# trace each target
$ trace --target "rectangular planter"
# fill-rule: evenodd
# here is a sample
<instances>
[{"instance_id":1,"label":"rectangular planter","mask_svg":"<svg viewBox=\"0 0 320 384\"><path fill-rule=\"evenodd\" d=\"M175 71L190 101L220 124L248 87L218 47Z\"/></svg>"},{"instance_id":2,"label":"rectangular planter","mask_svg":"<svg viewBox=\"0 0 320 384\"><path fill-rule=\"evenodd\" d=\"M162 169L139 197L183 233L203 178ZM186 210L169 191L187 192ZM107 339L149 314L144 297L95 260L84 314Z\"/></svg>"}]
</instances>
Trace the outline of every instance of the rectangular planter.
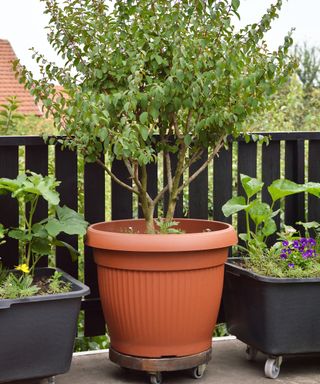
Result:
<instances>
[{"instance_id":1,"label":"rectangular planter","mask_svg":"<svg viewBox=\"0 0 320 384\"><path fill-rule=\"evenodd\" d=\"M20 299L0 299L0 383L17 380L48 377L66 372L70 367L77 328L77 320L80 308L81 298L89 293L89 288L69 275L63 272L63 280L70 282L73 290L67 293L51 295L36 296ZM56 269L51 268L39 268L36 273L46 276L51 276Z\"/></svg>"},{"instance_id":2,"label":"rectangular planter","mask_svg":"<svg viewBox=\"0 0 320 384\"><path fill-rule=\"evenodd\" d=\"M238 265L239 259L230 260L226 264L224 294L225 313L228 331L242 341L258 350L270 355L276 356L293 354L320 353L320 278L304 279L284 279L262 276L244 269Z\"/></svg>"}]
</instances>

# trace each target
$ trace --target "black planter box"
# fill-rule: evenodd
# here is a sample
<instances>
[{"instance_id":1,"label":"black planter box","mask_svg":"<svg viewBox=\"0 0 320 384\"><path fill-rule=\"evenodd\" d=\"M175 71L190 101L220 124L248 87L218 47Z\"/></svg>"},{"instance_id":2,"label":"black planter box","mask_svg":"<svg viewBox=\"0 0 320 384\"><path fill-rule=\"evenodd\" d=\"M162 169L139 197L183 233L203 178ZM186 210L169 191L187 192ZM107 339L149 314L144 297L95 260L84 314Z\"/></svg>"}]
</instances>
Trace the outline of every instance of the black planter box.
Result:
<instances>
[{"instance_id":1,"label":"black planter box","mask_svg":"<svg viewBox=\"0 0 320 384\"><path fill-rule=\"evenodd\" d=\"M230 260L226 264L224 294L224 306L227 325L229 332L243 342L256 349L269 355L276 356L296 354L315 353L320 353L320 278L304 279L284 279L261 276L237 266L237 261Z\"/></svg>"},{"instance_id":2,"label":"black planter box","mask_svg":"<svg viewBox=\"0 0 320 384\"><path fill-rule=\"evenodd\" d=\"M0 299L0 382L37 378L48 377L66 372L70 367L77 328L77 320L80 308L81 298L89 293L89 288L66 273L63 273L63 280L70 282L72 286L72 291L62 294L38 296L12 300L6 299ZM36 273L42 276L51 276L56 269L48 268L39 268Z\"/></svg>"}]
</instances>

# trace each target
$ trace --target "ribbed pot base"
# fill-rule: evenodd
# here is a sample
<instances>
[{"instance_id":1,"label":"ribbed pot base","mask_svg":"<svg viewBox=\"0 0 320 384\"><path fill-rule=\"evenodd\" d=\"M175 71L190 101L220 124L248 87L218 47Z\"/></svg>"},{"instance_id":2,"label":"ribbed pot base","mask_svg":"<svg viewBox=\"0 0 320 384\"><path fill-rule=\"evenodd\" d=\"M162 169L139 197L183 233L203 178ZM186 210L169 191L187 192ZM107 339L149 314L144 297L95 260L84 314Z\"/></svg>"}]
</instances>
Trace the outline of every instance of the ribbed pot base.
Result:
<instances>
[{"instance_id":1,"label":"ribbed pot base","mask_svg":"<svg viewBox=\"0 0 320 384\"><path fill-rule=\"evenodd\" d=\"M224 274L224 264L227 258L228 247L236 243L237 239L235 231L229 224L203 220L177 219L184 233L166 235L146 234L144 220L128 220L99 223L90 226L87 233L87 245L94 247L94 258L97 265L100 296L110 338L112 348L122 354L135 356L155 358L176 357L194 355L208 350L211 346L211 340L217 317L221 298ZM128 233L129 226L132 233Z\"/></svg>"},{"instance_id":2,"label":"ribbed pot base","mask_svg":"<svg viewBox=\"0 0 320 384\"><path fill-rule=\"evenodd\" d=\"M100 292L105 317L110 336L112 348L122 353L137 356L163 357L192 355L209 349L211 345L212 333L214 329L219 308L224 270L223 266L189 271L169 271L165 272L135 271L118 270L98 266L98 273Z\"/></svg>"}]
</instances>

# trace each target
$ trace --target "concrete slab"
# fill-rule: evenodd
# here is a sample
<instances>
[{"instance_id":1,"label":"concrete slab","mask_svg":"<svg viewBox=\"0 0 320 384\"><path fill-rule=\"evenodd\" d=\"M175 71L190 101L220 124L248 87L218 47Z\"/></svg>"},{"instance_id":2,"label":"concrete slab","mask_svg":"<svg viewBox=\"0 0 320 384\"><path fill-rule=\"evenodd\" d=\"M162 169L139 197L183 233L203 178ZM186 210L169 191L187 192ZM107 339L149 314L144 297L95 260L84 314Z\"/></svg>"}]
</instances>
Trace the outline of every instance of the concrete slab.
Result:
<instances>
[{"instance_id":1,"label":"concrete slab","mask_svg":"<svg viewBox=\"0 0 320 384\"><path fill-rule=\"evenodd\" d=\"M264 365L266 357L262 354L258 354L256 361L252 362L246 360L245 350L246 346L237 340L230 340L226 341L218 341L214 342L213 351L213 358L209 364L204 376L199 382L199 384L269 384L273 381L264 377ZM94 354L75 356L72 363L71 369L67 374L61 375L56 377L56 384L134 384L149 383L148 375L142 372L135 372L122 369L108 360L108 354L106 352ZM320 356L308 356L284 358L280 374L278 379L274 380L275 384L320 384ZM195 380L191 377L189 372L178 372L163 373L163 384L194 384ZM38 381L28 381L10 384L45 384L46 380Z\"/></svg>"}]
</instances>

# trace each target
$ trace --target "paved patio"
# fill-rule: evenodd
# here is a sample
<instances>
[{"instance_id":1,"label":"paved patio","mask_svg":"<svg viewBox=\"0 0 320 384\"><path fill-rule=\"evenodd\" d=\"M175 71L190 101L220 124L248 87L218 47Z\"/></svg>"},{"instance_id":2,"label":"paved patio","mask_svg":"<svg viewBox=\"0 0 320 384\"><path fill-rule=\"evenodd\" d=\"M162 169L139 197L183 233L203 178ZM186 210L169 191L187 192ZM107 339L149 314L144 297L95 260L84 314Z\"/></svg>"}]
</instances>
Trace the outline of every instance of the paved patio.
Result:
<instances>
[{"instance_id":1,"label":"paved patio","mask_svg":"<svg viewBox=\"0 0 320 384\"><path fill-rule=\"evenodd\" d=\"M213 357L205 373L203 378L198 381L199 384L263 384L272 383L271 379L264 378L264 372L265 355L259 354L256 361L252 362L246 360L245 349L245 345L237 340L225 340L223 341L215 341L213 349ZM75 354L71 369L67 374L56 377L56 384L138 384L149 383L149 379L148 375L141 372L128 371L120 368L109 361L107 352L98 352L100 353L80 354ZM288 384L320 384L320 354L319 356L297 357L285 358L281 367L281 371L278 379L274 380L274 383ZM180 372L163 373L163 384L182 384L195 383L196 381L191 377L189 372ZM46 380L32 381L28 381L11 383L12 384L38 384L47 382Z\"/></svg>"}]
</instances>

